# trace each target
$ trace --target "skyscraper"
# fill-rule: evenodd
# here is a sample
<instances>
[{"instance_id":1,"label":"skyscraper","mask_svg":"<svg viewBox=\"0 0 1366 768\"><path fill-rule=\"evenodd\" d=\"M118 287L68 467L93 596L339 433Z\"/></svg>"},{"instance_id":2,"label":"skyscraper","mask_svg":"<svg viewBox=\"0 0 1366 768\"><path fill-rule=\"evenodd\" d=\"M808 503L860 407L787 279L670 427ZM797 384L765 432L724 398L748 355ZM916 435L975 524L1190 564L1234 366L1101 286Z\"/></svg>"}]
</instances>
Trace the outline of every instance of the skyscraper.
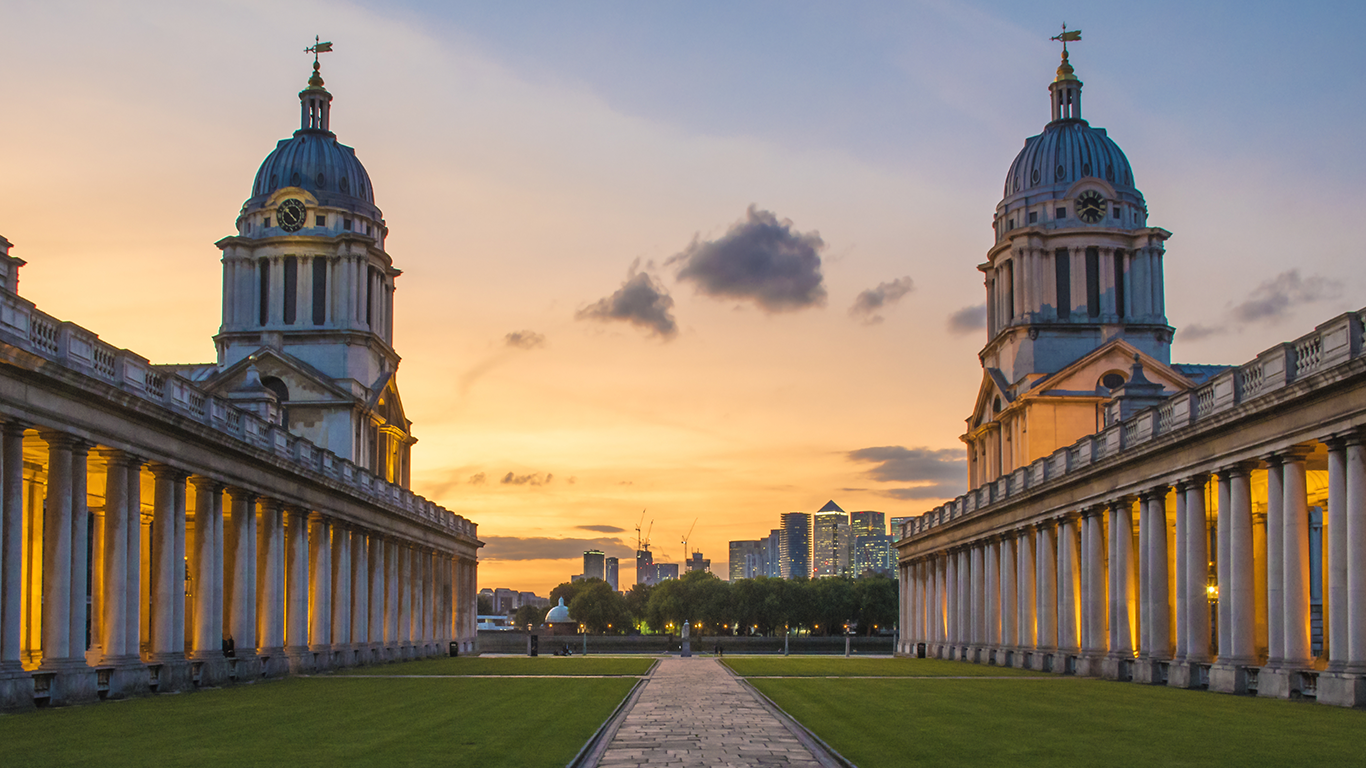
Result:
<instances>
[{"instance_id":1,"label":"skyscraper","mask_svg":"<svg viewBox=\"0 0 1366 768\"><path fill-rule=\"evenodd\" d=\"M616 557L605 557L605 579L614 591L619 590L618 581L619 559Z\"/></svg>"},{"instance_id":2,"label":"skyscraper","mask_svg":"<svg viewBox=\"0 0 1366 768\"><path fill-rule=\"evenodd\" d=\"M598 550L589 550L583 552L583 569L582 573L584 578L590 578L605 579L605 553Z\"/></svg>"},{"instance_id":3,"label":"skyscraper","mask_svg":"<svg viewBox=\"0 0 1366 768\"><path fill-rule=\"evenodd\" d=\"M658 579L656 570L653 561L653 554L647 548L636 552L636 584L651 585L657 583Z\"/></svg>"},{"instance_id":4,"label":"skyscraper","mask_svg":"<svg viewBox=\"0 0 1366 768\"><path fill-rule=\"evenodd\" d=\"M763 568L764 559L762 553L766 544L766 540L729 541L729 554L728 577L731 582L766 574Z\"/></svg>"},{"instance_id":5,"label":"skyscraper","mask_svg":"<svg viewBox=\"0 0 1366 768\"><path fill-rule=\"evenodd\" d=\"M815 514L813 529L813 552L812 559L813 575L819 577L844 575L849 569L849 551L850 529L848 516L832 499Z\"/></svg>"},{"instance_id":6,"label":"skyscraper","mask_svg":"<svg viewBox=\"0 0 1366 768\"><path fill-rule=\"evenodd\" d=\"M884 513L869 510L851 513L851 528L853 535L853 559L852 568L854 576L859 576L869 571L884 573L890 573L892 568L891 551L891 538L886 533Z\"/></svg>"},{"instance_id":7,"label":"skyscraper","mask_svg":"<svg viewBox=\"0 0 1366 768\"><path fill-rule=\"evenodd\" d=\"M782 533L780 542L782 578L792 578L811 577L811 514L794 512L781 514L781 529Z\"/></svg>"},{"instance_id":8,"label":"skyscraper","mask_svg":"<svg viewBox=\"0 0 1366 768\"><path fill-rule=\"evenodd\" d=\"M764 568L763 575L774 578L778 578L782 576L781 561L782 546L781 545L782 533L781 529L772 529L769 536L764 541Z\"/></svg>"},{"instance_id":9,"label":"skyscraper","mask_svg":"<svg viewBox=\"0 0 1366 768\"><path fill-rule=\"evenodd\" d=\"M690 558L684 562L684 566L689 573L696 571L706 572L710 573L710 559L704 559L701 552L693 552Z\"/></svg>"}]
</instances>

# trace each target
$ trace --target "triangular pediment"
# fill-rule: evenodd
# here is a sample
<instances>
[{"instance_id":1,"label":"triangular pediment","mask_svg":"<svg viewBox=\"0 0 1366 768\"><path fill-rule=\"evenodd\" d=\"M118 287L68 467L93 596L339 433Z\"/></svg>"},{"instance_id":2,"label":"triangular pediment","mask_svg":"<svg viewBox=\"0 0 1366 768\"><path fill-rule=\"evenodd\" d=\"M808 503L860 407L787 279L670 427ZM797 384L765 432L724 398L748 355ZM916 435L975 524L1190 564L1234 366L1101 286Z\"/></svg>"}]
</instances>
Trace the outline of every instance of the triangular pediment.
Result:
<instances>
[{"instance_id":1,"label":"triangular pediment","mask_svg":"<svg viewBox=\"0 0 1366 768\"><path fill-rule=\"evenodd\" d=\"M983 377L968 426L970 432L995 419L997 413L1007 408L1014 398L1002 373L996 368L986 368L983 373Z\"/></svg>"},{"instance_id":2,"label":"triangular pediment","mask_svg":"<svg viewBox=\"0 0 1366 768\"><path fill-rule=\"evenodd\" d=\"M283 383L288 391L288 401L292 403L319 402L333 403L340 402L354 402L355 398L349 390L340 386L316 368L288 354L269 347L264 347L254 353L223 369L205 381L205 389L211 393L228 392L241 384L246 376L247 369L254 364L262 380L277 379Z\"/></svg>"},{"instance_id":3,"label":"triangular pediment","mask_svg":"<svg viewBox=\"0 0 1366 768\"><path fill-rule=\"evenodd\" d=\"M1193 386L1193 382L1171 367L1144 353L1122 339L1114 339L1060 370L1035 382L1025 395L1033 397L1090 396L1109 397L1111 388L1104 383L1107 376L1117 376L1124 381L1128 381L1136 354L1141 361L1147 378L1153 383L1162 385L1164 391L1171 393Z\"/></svg>"}]
</instances>

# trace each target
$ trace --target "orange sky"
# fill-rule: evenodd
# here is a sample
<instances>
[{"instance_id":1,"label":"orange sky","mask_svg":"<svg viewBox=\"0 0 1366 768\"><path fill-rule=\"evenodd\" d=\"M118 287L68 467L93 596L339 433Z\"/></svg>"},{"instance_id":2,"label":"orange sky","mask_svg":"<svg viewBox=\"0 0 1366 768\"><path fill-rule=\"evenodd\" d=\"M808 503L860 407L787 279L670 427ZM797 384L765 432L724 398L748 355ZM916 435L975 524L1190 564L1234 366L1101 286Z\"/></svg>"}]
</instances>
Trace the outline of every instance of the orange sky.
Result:
<instances>
[{"instance_id":1,"label":"orange sky","mask_svg":"<svg viewBox=\"0 0 1366 768\"><path fill-rule=\"evenodd\" d=\"M788 50L765 35L800 37L829 22L830 61L807 88L719 41L705 68L683 54L677 35L634 17L602 32L660 42L628 49L638 60L604 60L603 50L569 51L559 67L530 30L415 4L393 13L359 4L28 4L0 11L7 39L0 76L0 231L26 261L20 292L47 311L161 363L212 360L222 281L215 240L228 234L260 160L298 125L297 96L310 67L302 52L323 16L337 51L324 59L334 129L366 165L391 231L387 246L399 269L395 345L404 359L397 378L415 431L413 489L479 523L484 549L479 585L547 591L580 570L577 552L596 543L623 557L622 584L633 582L634 527L644 508L659 561L682 557L681 537L697 519L692 541L724 576L727 540L765 536L783 511L814 511L831 498L847 510L880 509L889 517L922 513L939 499L903 498L932 477L877 478L849 452L877 446L954 450L979 380L980 333L950 334L946 318L983 300L977 266L990 243L990 221L1007 163L1046 119L1054 21L1024 21L988 4L963 10L925 2L918 23L853 15L833 22L796 12L770 30L756 19L734 23L785 66L801 67L802 44ZM1156 225L1173 230L1166 270L1170 320L1227 330L1174 346L1178 361L1236 363L1361 303L1353 222L1360 218L1363 151L1345 124L1360 125L1361 75L1333 66L1304 98L1315 124L1295 122L1246 91L1261 65L1248 46L1280 32L1272 21L1248 21L1196 53L1209 78L1202 102L1152 98L1193 62L1145 62L1125 67L1098 51L1130 50L1143 30L1106 16L1071 58L1086 83L1086 115L1126 149ZM706 296L665 262L694 242L721 239L752 205L791 222L792 233L819 233L824 304L772 313L751 299ZM665 340L629 323L576 319L577 313L620 288L636 262L671 296L678 334ZM1235 324L1237 309L1291 267L1311 283L1277 313ZM908 276L915 287L871 323L848 312L861 291ZM507 333L527 330L545 338L530 349L508 346ZM670 74L654 89L630 78L636 67ZM946 43L949 32L971 27L976 35ZM806 93L810 115L788 117Z\"/></svg>"}]
</instances>

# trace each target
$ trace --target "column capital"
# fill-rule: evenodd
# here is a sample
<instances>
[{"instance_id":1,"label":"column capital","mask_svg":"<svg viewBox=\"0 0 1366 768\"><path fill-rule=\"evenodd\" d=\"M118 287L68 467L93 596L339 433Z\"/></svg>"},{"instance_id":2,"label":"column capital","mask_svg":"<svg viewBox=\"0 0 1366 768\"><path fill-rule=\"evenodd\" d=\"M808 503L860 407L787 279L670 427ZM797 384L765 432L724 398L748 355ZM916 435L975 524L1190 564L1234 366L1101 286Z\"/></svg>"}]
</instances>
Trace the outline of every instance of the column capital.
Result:
<instances>
[{"instance_id":1,"label":"column capital","mask_svg":"<svg viewBox=\"0 0 1366 768\"><path fill-rule=\"evenodd\" d=\"M228 485L225 489L226 492L233 501L244 501L249 504L254 502L259 495L252 491L238 486Z\"/></svg>"},{"instance_id":2,"label":"column capital","mask_svg":"<svg viewBox=\"0 0 1366 768\"><path fill-rule=\"evenodd\" d=\"M1081 512L1074 510L1068 510L1070 511L1063 512L1054 516L1053 520L1058 524L1062 524L1070 522L1075 523L1082 516Z\"/></svg>"},{"instance_id":3,"label":"column capital","mask_svg":"<svg viewBox=\"0 0 1366 768\"><path fill-rule=\"evenodd\" d=\"M269 496L261 495L256 500L258 504L267 509L281 511L283 511L284 506L283 502L278 499Z\"/></svg>"},{"instance_id":4,"label":"column capital","mask_svg":"<svg viewBox=\"0 0 1366 768\"><path fill-rule=\"evenodd\" d=\"M22 436L25 431L33 425L18 419L6 419L0 422L0 432L6 436L15 435Z\"/></svg>"},{"instance_id":5,"label":"column capital","mask_svg":"<svg viewBox=\"0 0 1366 768\"><path fill-rule=\"evenodd\" d=\"M1222 477L1228 478L1245 476L1250 474L1252 470L1257 469L1260 465L1255 461L1240 461L1223 468L1217 473Z\"/></svg>"},{"instance_id":6,"label":"column capital","mask_svg":"<svg viewBox=\"0 0 1366 768\"><path fill-rule=\"evenodd\" d=\"M1109 501L1104 505L1107 510L1116 511L1132 511L1132 506L1134 501L1138 500L1139 497L1132 494L1125 494Z\"/></svg>"},{"instance_id":7,"label":"column capital","mask_svg":"<svg viewBox=\"0 0 1366 768\"><path fill-rule=\"evenodd\" d=\"M1158 500L1164 500L1171 487L1164 483L1141 492L1140 497L1142 501L1147 502Z\"/></svg>"},{"instance_id":8,"label":"column capital","mask_svg":"<svg viewBox=\"0 0 1366 768\"><path fill-rule=\"evenodd\" d=\"M72 450L78 441L78 437L70 433L54 429L43 428L38 431L39 437L51 448L64 448L68 450Z\"/></svg>"},{"instance_id":9,"label":"column capital","mask_svg":"<svg viewBox=\"0 0 1366 768\"><path fill-rule=\"evenodd\" d=\"M1360 446L1366 443L1366 429L1359 427L1333 437L1340 437L1345 446Z\"/></svg>"},{"instance_id":10,"label":"column capital","mask_svg":"<svg viewBox=\"0 0 1366 768\"><path fill-rule=\"evenodd\" d=\"M190 474L187 481L189 485L199 490L210 492L210 493L221 492L224 487L223 483L212 478L206 476L195 474Z\"/></svg>"},{"instance_id":11,"label":"column capital","mask_svg":"<svg viewBox=\"0 0 1366 768\"><path fill-rule=\"evenodd\" d=\"M120 465L130 468L140 468L144 462L142 459L124 450L112 448L97 448L93 453L107 464L111 466Z\"/></svg>"},{"instance_id":12,"label":"column capital","mask_svg":"<svg viewBox=\"0 0 1366 768\"><path fill-rule=\"evenodd\" d=\"M165 478L173 480L185 480L190 474L189 472L168 464L157 462L150 462L147 466L156 478L160 479Z\"/></svg>"},{"instance_id":13,"label":"column capital","mask_svg":"<svg viewBox=\"0 0 1366 768\"><path fill-rule=\"evenodd\" d=\"M1109 505L1097 504L1085 508L1080 511L1079 516L1084 519L1091 518L1098 518L1103 516Z\"/></svg>"},{"instance_id":14,"label":"column capital","mask_svg":"<svg viewBox=\"0 0 1366 768\"><path fill-rule=\"evenodd\" d=\"M331 522L331 518L318 511L309 511L307 515L309 523L319 523L326 524Z\"/></svg>"},{"instance_id":15,"label":"column capital","mask_svg":"<svg viewBox=\"0 0 1366 768\"><path fill-rule=\"evenodd\" d=\"M1274 462L1282 464L1289 463L1297 463L1304 462L1314 451L1313 446L1303 444L1299 444L1278 451L1265 459L1269 463Z\"/></svg>"}]
</instances>

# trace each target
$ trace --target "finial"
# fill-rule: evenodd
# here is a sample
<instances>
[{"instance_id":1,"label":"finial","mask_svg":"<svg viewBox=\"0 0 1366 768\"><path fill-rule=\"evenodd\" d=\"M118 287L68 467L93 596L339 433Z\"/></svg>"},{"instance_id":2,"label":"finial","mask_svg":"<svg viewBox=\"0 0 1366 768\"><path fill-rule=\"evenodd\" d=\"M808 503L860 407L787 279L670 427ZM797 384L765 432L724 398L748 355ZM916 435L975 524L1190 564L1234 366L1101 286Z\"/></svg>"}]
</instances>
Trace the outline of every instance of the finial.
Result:
<instances>
[{"instance_id":1,"label":"finial","mask_svg":"<svg viewBox=\"0 0 1366 768\"><path fill-rule=\"evenodd\" d=\"M1068 30L1064 21L1061 34L1051 37L1050 40L1062 42L1063 46L1061 57L1061 63L1057 71L1055 82L1067 80L1076 80L1073 67L1069 64L1069 56L1067 48L1067 43L1081 40L1081 29Z\"/></svg>"},{"instance_id":2,"label":"finial","mask_svg":"<svg viewBox=\"0 0 1366 768\"><path fill-rule=\"evenodd\" d=\"M320 89L324 87L324 82L320 74L320 63L318 59L319 54L326 52L332 52L333 48L333 43L329 42L320 41L320 36L315 35L315 45L304 49L304 53L313 53L315 57L312 74L308 81L310 88L315 88Z\"/></svg>"}]
</instances>

